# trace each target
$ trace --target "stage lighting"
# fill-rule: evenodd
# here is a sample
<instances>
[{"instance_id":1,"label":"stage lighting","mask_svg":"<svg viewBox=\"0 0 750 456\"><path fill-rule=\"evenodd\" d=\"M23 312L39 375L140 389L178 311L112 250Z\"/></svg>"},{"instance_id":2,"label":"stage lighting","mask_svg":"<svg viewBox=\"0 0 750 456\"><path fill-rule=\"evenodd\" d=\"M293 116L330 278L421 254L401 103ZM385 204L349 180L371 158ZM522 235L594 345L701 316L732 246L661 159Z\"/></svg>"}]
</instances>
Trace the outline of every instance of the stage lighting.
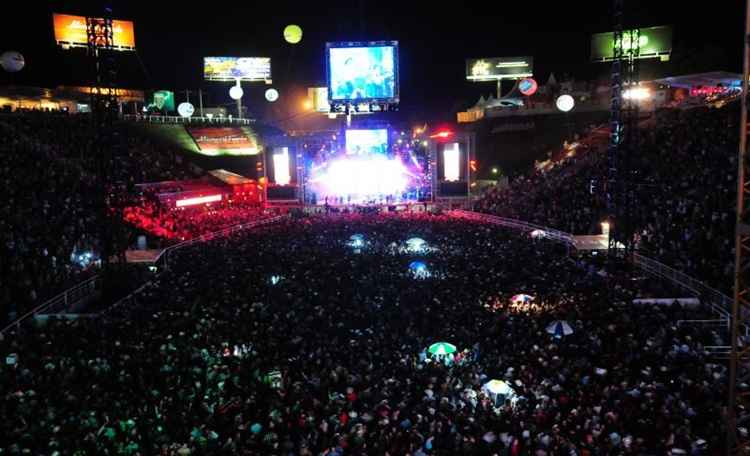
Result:
<instances>
[{"instance_id":1,"label":"stage lighting","mask_svg":"<svg viewBox=\"0 0 750 456\"><path fill-rule=\"evenodd\" d=\"M421 254L426 252L428 248L428 245L426 241L417 237L407 239L406 244L406 251L409 253Z\"/></svg>"},{"instance_id":2,"label":"stage lighting","mask_svg":"<svg viewBox=\"0 0 750 456\"><path fill-rule=\"evenodd\" d=\"M424 262L416 261L409 264L409 269L414 278L419 279L424 279L428 278L432 275Z\"/></svg>"}]
</instances>

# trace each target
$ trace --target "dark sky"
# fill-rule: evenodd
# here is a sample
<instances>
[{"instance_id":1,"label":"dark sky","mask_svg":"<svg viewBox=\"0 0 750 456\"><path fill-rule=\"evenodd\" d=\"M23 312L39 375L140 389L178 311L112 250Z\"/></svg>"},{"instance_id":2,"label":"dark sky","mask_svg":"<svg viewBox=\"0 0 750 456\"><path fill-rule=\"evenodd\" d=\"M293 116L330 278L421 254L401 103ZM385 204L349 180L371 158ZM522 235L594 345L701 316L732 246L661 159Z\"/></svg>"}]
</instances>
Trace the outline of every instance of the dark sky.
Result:
<instances>
[{"instance_id":1,"label":"dark sky","mask_svg":"<svg viewBox=\"0 0 750 456\"><path fill-rule=\"evenodd\" d=\"M150 88L190 89L201 87L212 93L211 103L229 103L226 84L202 82L202 55L272 56L274 83L283 95L301 96L303 87L324 83L324 42L344 40L399 40L400 48L402 115L411 118L452 117L456 110L495 90L492 83L468 83L464 78L466 57L520 56L531 55L535 60L535 78L544 82L551 72L588 78L607 73L607 65L588 63L590 33L611 30L611 1L559 1L427 2L371 0L324 1L202 2L133 1L115 0L109 2L47 1L13 1L15 27L7 25L0 30L0 50L13 49L24 54L28 67L11 80L8 74L0 72L0 83L52 86L62 83L84 82L90 70L82 52L64 52L55 48L51 27L51 12L97 15L107 3L112 6L115 18L135 20L138 54L122 57L120 76L123 86ZM627 23L643 26L673 24L675 59L662 69L666 73L683 69L740 71L743 6L740 0L696 4L683 1L627 0ZM287 23L298 23L304 30L303 41L294 47L285 43L281 32ZM264 86L249 88L248 103L262 105Z\"/></svg>"}]
</instances>

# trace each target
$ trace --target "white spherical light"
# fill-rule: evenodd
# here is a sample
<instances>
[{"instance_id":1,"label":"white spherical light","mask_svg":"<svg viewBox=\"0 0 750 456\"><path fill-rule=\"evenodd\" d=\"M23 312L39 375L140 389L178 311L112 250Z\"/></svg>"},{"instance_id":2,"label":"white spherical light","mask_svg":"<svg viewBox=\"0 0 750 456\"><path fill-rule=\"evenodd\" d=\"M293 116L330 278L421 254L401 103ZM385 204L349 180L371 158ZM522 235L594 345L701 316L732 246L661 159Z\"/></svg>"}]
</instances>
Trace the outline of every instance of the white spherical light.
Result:
<instances>
[{"instance_id":1,"label":"white spherical light","mask_svg":"<svg viewBox=\"0 0 750 456\"><path fill-rule=\"evenodd\" d=\"M5 71L10 72L17 72L24 68L25 64L24 58L19 52L15 51L5 51L0 57L0 65Z\"/></svg>"},{"instance_id":2,"label":"white spherical light","mask_svg":"<svg viewBox=\"0 0 750 456\"><path fill-rule=\"evenodd\" d=\"M276 101L279 97L279 94L277 90L273 88L270 88L265 91L265 97L268 102L272 102Z\"/></svg>"},{"instance_id":3,"label":"white spherical light","mask_svg":"<svg viewBox=\"0 0 750 456\"><path fill-rule=\"evenodd\" d=\"M177 110L179 115L186 118L192 116L194 112L194 106L190 103L186 102L182 102L178 107Z\"/></svg>"},{"instance_id":4,"label":"white spherical light","mask_svg":"<svg viewBox=\"0 0 750 456\"><path fill-rule=\"evenodd\" d=\"M232 86L229 91L229 94L232 99L237 100L241 99L244 94L244 93L243 89L239 86Z\"/></svg>"},{"instance_id":5,"label":"white spherical light","mask_svg":"<svg viewBox=\"0 0 750 456\"><path fill-rule=\"evenodd\" d=\"M573 109L575 103L573 97L567 94L565 94L558 97L556 101L556 106L560 111L564 112L568 112Z\"/></svg>"}]
</instances>

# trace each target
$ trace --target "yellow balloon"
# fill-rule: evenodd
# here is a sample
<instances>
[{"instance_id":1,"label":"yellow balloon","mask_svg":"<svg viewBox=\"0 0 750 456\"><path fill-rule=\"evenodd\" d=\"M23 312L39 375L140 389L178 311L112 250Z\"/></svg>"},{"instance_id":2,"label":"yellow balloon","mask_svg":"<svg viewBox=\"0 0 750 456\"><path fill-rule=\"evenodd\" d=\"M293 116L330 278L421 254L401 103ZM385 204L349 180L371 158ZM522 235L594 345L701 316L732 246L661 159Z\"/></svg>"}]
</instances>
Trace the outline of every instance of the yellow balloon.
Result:
<instances>
[{"instance_id":1,"label":"yellow balloon","mask_svg":"<svg viewBox=\"0 0 750 456\"><path fill-rule=\"evenodd\" d=\"M292 24L285 27L283 34L286 41L291 44L296 44L300 42L302 38L302 29L298 25Z\"/></svg>"}]
</instances>

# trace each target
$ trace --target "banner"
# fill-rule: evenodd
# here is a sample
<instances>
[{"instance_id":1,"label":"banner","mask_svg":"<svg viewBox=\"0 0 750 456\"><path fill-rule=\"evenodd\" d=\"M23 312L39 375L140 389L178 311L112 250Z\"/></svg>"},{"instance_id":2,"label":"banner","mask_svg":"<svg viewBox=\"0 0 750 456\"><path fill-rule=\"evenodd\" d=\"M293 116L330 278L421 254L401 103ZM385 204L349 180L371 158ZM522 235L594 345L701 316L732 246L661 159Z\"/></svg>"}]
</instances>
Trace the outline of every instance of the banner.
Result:
<instances>
[{"instance_id":1,"label":"banner","mask_svg":"<svg viewBox=\"0 0 750 456\"><path fill-rule=\"evenodd\" d=\"M188 131L198 147L200 153L204 155L214 156L227 155L255 155L259 153L259 148L257 140L251 133L240 127L187 127Z\"/></svg>"},{"instance_id":2,"label":"banner","mask_svg":"<svg viewBox=\"0 0 750 456\"><path fill-rule=\"evenodd\" d=\"M667 61L672 50L672 28L668 26L658 26L649 28L633 29L638 31L638 38L639 58L643 59L648 58L655 58L659 57ZM613 59L614 37L614 32L592 34L591 45L591 61L608 61ZM626 52L633 48L634 45L631 30L623 31L623 48Z\"/></svg>"},{"instance_id":3,"label":"banner","mask_svg":"<svg viewBox=\"0 0 750 456\"><path fill-rule=\"evenodd\" d=\"M83 47L88 46L87 25L86 17L80 16L61 14L53 14L53 23L55 39L58 44ZM134 25L132 21L119 20L112 20L113 36L113 44L114 48L135 50Z\"/></svg>"},{"instance_id":4,"label":"banner","mask_svg":"<svg viewBox=\"0 0 750 456\"><path fill-rule=\"evenodd\" d=\"M204 79L211 81L233 81L237 79L245 81L262 81L271 80L271 61L270 57L204 57Z\"/></svg>"},{"instance_id":5,"label":"banner","mask_svg":"<svg viewBox=\"0 0 750 456\"><path fill-rule=\"evenodd\" d=\"M478 81L485 81L503 79L521 79L533 76L533 56L519 57L486 58L476 59L467 59L466 64L466 76L467 80Z\"/></svg>"}]
</instances>

